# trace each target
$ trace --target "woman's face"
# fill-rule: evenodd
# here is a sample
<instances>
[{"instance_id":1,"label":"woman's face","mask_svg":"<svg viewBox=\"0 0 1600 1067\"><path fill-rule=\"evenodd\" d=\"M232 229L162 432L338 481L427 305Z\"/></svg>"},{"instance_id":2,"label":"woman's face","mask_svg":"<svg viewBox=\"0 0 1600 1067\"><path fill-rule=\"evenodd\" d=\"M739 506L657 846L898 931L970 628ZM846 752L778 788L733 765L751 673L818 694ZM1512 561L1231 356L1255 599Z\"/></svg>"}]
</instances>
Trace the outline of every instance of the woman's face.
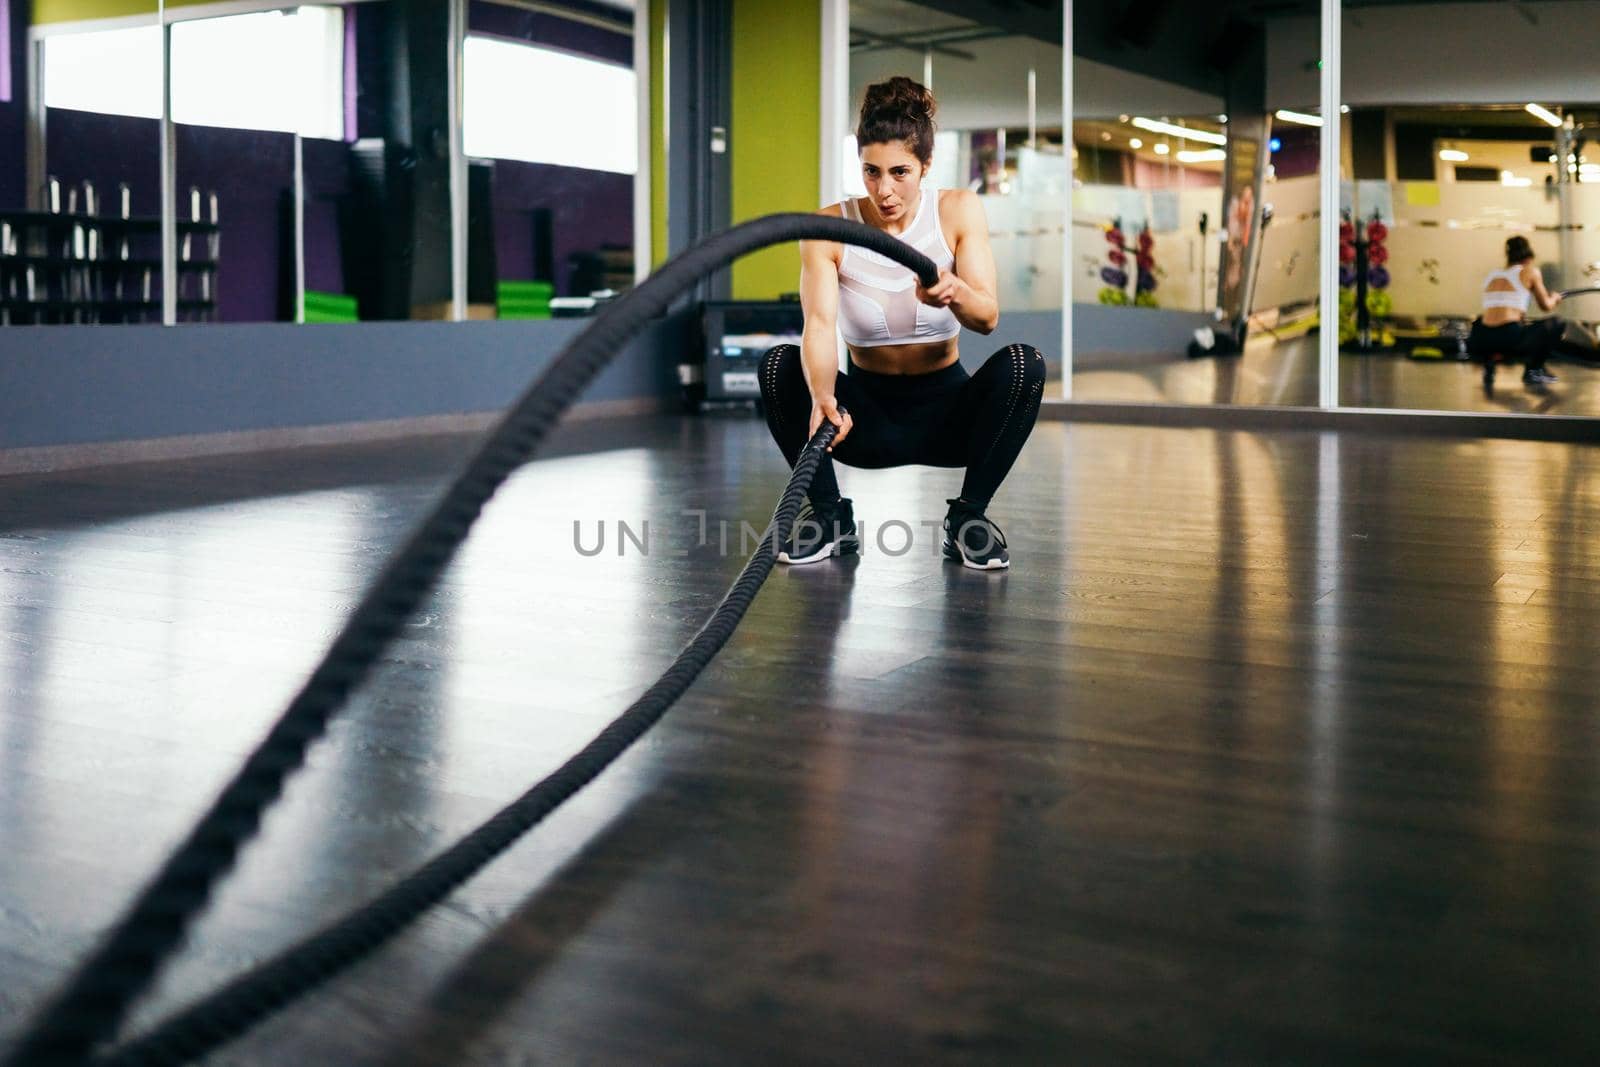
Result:
<instances>
[{"instance_id":1,"label":"woman's face","mask_svg":"<svg viewBox=\"0 0 1600 1067\"><path fill-rule=\"evenodd\" d=\"M869 197L885 221L903 220L907 212L914 209L918 200L921 181L927 169L901 140L864 146L861 151L862 176Z\"/></svg>"}]
</instances>

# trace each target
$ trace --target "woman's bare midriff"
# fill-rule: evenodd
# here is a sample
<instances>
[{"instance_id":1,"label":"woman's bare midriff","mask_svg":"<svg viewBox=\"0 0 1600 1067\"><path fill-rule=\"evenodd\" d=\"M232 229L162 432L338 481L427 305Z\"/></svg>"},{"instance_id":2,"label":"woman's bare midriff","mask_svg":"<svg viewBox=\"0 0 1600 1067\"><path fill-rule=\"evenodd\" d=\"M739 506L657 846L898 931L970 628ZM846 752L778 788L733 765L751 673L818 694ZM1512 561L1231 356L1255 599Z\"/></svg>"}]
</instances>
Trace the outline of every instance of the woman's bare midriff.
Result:
<instances>
[{"instance_id":1,"label":"woman's bare midriff","mask_svg":"<svg viewBox=\"0 0 1600 1067\"><path fill-rule=\"evenodd\" d=\"M1484 326L1491 328L1513 323L1521 323L1524 319L1524 313L1510 308L1487 308L1482 311L1481 316Z\"/></svg>"},{"instance_id":2,"label":"woman's bare midriff","mask_svg":"<svg viewBox=\"0 0 1600 1067\"><path fill-rule=\"evenodd\" d=\"M851 359L857 366L868 372L887 375L915 375L931 373L945 368L959 361L957 341L953 338L941 342L861 347L850 346Z\"/></svg>"}]
</instances>

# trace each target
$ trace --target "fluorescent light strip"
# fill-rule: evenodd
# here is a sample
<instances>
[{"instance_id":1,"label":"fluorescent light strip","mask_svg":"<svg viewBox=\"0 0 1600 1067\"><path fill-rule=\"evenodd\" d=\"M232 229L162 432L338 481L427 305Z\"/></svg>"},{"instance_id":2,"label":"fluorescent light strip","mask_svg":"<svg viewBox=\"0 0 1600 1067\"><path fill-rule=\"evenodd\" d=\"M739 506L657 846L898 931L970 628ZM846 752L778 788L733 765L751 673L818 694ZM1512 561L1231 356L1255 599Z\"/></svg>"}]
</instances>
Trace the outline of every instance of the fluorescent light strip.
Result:
<instances>
[{"instance_id":1,"label":"fluorescent light strip","mask_svg":"<svg viewBox=\"0 0 1600 1067\"><path fill-rule=\"evenodd\" d=\"M1227 159L1227 152L1223 149L1219 149L1179 151L1176 156L1179 161L1185 163L1219 162Z\"/></svg>"},{"instance_id":2,"label":"fluorescent light strip","mask_svg":"<svg viewBox=\"0 0 1600 1067\"><path fill-rule=\"evenodd\" d=\"M1283 121L1308 126L1320 128L1324 126L1324 120L1317 115L1284 109L1279 109L1274 113L1276 118Z\"/></svg>"},{"instance_id":3,"label":"fluorescent light strip","mask_svg":"<svg viewBox=\"0 0 1600 1067\"><path fill-rule=\"evenodd\" d=\"M1562 119L1549 110L1536 103L1529 103L1524 106L1526 111L1553 127L1560 128L1563 124Z\"/></svg>"},{"instance_id":4,"label":"fluorescent light strip","mask_svg":"<svg viewBox=\"0 0 1600 1067\"><path fill-rule=\"evenodd\" d=\"M1160 133L1181 138L1219 146L1226 146L1227 138L1223 134L1193 129L1142 117L1133 117L1130 121L1135 127L1155 133Z\"/></svg>"},{"instance_id":5,"label":"fluorescent light strip","mask_svg":"<svg viewBox=\"0 0 1600 1067\"><path fill-rule=\"evenodd\" d=\"M1439 152L1439 158L1444 161L1453 162L1466 162L1470 159L1469 154L1463 151L1454 149L1444 149Z\"/></svg>"}]
</instances>

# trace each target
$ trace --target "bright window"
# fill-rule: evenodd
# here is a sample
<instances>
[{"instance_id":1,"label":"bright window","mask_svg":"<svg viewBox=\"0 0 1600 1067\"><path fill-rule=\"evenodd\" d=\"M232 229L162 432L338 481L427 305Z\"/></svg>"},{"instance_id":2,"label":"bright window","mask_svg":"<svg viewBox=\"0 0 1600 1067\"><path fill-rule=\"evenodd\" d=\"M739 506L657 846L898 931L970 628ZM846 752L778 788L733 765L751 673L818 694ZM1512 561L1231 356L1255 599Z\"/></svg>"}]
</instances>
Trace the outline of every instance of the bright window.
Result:
<instances>
[{"instance_id":1,"label":"bright window","mask_svg":"<svg viewBox=\"0 0 1600 1067\"><path fill-rule=\"evenodd\" d=\"M295 132L312 137L336 139L344 137L343 14L337 7L308 6L295 9L173 23L172 117L175 122L196 125ZM156 26L120 30L57 34L45 38L45 99L48 107L152 118L161 117L161 35Z\"/></svg>"},{"instance_id":2,"label":"bright window","mask_svg":"<svg viewBox=\"0 0 1600 1067\"><path fill-rule=\"evenodd\" d=\"M305 136L338 140L343 138L343 15L339 8L307 6L299 9L179 22L173 25L173 121L185 124L301 133Z\"/></svg>"},{"instance_id":3,"label":"bright window","mask_svg":"<svg viewBox=\"0 0 1600 1067\"><path fill-rule=\"evenodd\" d=\"M464 141L468 156L511 159L630 174L637 171L637 106L635 73L626 67L542 48L479 36L467 37L464 70Z\"/></svg>"},{"instance_id":4,"label":"bright window","mask_svg":"<svg viewBox=\"0 0 1600 1067\"><path fill-rule=\"evenodd\" d=\"M54 35L45 38L44 93L46 107L159 119L161 114L162 70L162 40L159 26Z\"/></svg>"}]
</instances>

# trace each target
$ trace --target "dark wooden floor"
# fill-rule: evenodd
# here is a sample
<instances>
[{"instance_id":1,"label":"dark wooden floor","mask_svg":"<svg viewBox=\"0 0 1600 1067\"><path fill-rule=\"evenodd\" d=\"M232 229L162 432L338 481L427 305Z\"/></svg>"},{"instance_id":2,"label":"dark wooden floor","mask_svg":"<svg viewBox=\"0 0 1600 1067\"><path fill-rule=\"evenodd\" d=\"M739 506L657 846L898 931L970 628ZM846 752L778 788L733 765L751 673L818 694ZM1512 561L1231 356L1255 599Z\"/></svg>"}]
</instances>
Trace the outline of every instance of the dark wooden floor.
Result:
<instances>
[{"instance_id":1,"label":"dark wooden floor","mask_svg":"<svg viewBox=\"0 0 1600 1067\"><path fill-rule=\"evenodd\" d=\"M992 511L1012 541L1014 570L990 576L941 564L920 521L938 519L958 471L843 472L870 536L862 559L775 574L729 647L668 719L600 781L382 955L213 1059L242 1064L1250 1063L1595 1062L1600 1039L1600 449L1534 443L1415 441L1043 423ZM139 886L278 711L379 564L465 452L449 439L0 480L0 1048ZM738 522L762 523L786 473L756 422L665 419L590 427L515 478L380 676L316 752L140 1020L147 1021L381 888L545 773L618 711L692 633L739 566ZM653 552L617 554L616 521L651 522Z\"/></svg>"}]
</instances>

